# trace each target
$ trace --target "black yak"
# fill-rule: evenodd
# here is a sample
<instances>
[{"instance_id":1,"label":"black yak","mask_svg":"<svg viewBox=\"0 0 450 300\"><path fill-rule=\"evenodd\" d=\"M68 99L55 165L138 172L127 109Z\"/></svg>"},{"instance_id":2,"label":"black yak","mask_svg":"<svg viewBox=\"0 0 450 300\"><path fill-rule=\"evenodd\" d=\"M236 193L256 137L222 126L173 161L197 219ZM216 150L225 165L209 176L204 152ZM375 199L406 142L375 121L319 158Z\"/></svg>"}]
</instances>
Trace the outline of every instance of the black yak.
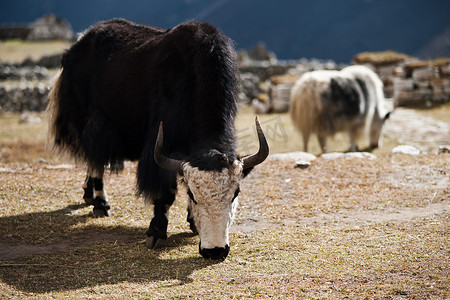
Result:
<instances>
[{"instance_id":1,"label":"black yak","mask_svg":"<svg viewBox=\"0 0 450 300\"><path fill-rule=\"evenodd\" d=\"M237 156L234 123L236 108L237 73L236 56L231 41L210 24L191 21L170 29L163 29L137 24L121 19L114 19L96 25L85 32L63 56L61 73L51 93L51 100L48 109L51 113L50 130L56 147L66 151L87 164L87 176L84 185L86 203L94 205L94 216L108 216L109 207L103 187L102 179L105 167L109 166L112 171L120 171L123 167L124 160L138 160L137 189L147 202L154 205L154 214L147 232L147 246L151 248L159 246L161 240L167 238L168 211L176 197L178 173L187 187L189 197L188 218L192 229L200 234L200 252L204 257L217 259L226 257L229 251L228 232L238 201L239 181L256 165L264 161L268 154L268 146L258 121L256 120L260 145L260 152L244 159Z\"/></svg>"}]
</instances>

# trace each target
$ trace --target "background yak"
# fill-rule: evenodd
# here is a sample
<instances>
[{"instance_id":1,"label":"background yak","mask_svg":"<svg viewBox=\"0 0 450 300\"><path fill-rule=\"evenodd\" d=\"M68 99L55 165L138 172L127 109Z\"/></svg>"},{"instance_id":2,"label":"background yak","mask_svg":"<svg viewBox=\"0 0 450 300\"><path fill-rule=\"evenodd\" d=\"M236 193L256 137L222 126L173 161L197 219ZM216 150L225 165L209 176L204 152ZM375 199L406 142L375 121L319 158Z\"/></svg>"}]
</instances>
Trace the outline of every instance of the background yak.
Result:
<instances>
[{"instance_id":1,"label":"background yak","mask_svg":"<svg viewBox=\"0 0 450 300\"><path fill-rule=\"evenodd\" d=\"M384 106L383 84L376 74L366 66L351 66L339 71L332 71L322 70L305 73L296 83L291 92L290 115L294 125L303 135L304 152L308 152L308 142L311 134L317 135L322 152L327 152L326 138L342 131L348 132L351 145L349 151L358 151L356 141L365 132L369 139L370 151L380 145L383 124L389 115Z\"/></svg>"},{"instance_id":2,"label":"background yak","mask_svg":"<svg viewBox=\"0 0 450 300\"><path fill-rule=\"evenodd\" d=\"M108 216L109 207L102 181L105 166L109 165L112 171L121 171L124 160L138 160L137 181L138 193L144 195L146 201L154 205L154 215L147 232L147 246L151 248L159 246L161 239L167 239L168 211L175 198L177 187L177 174L181 175L187 187L189 197L188 218L192 229L200 234L200 253L207 258L225 258L229 252L228 231L238 202L239 182L254 166L264 161L268 154L268 146L258 121L257 126L261 150L255 155L242 159L236 155L234 120L236 112L235 94L237 87L236 55L229 39L208 23L188 22L169 30L136 24L122 19L116 19L94 25L62 57L62 71L51 93L51 101L48 109L51 113L50 132L57 147L86 162L88 170L84 187L86 204L94 204L94 216Z\"/></svg>"}]
</instances>

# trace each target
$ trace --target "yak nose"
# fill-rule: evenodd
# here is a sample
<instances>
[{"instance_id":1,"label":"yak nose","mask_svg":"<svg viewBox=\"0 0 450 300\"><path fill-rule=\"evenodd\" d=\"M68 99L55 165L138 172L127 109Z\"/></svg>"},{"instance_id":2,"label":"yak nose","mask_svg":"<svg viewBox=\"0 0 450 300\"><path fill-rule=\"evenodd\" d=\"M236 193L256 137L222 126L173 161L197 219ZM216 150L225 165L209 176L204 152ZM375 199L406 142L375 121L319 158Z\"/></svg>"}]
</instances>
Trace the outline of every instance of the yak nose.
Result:
<instances>
[{"instance_id":1,"label":"yak nose","mask_svg":"<svg viewBox=\"0 0 450 300\"><path fill-rule=\"evenodd\" d=\"M201 249L200 247L200 253L204 258L211 259L224 259L226 258L228 254L230 249L229 245L227 245L224 247L207 248Z\"/></svg>"}]
</instances>

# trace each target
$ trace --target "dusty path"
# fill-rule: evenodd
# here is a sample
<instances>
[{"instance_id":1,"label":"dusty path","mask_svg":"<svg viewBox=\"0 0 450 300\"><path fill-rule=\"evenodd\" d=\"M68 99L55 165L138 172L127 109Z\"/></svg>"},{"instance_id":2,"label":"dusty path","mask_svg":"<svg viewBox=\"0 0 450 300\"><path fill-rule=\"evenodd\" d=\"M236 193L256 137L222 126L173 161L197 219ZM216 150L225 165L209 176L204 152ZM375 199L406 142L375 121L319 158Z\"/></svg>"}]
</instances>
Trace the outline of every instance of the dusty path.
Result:
<instances>
[{"instance_id":1,"label":"dusty path","mask_svg":"<svg viewBox=\"0 0 450 300\"><path fill-rule=\"evenodd\" d=\"M424 152L435 153L436 149L441 145L450 145L450 115L449 118L449 122L442 122L429 117L424 116L411 109L397 108L392 114L386 126L385 132L385 136L391 139L399 141L402 144L406 144L414 146Z\"/></svg>"},{"instance_id":2,"label":"dusty path","mask_svg":"<svg viewBox=\"0 0 450 300\"><path fill-rule=\"evenodd\" d=\"M416 219L443 217L448 216L450 211L450 200L445 200L438 203L431 203L424 207L413 207L393 208L381 210L366 210L361 208L355 209L344 209L331 213L318 213L317 215L298 218L292 218L276 222L267 221L267 220L248 219L232 226L231 232L237 232L246 233L253 232L258 230L271 229L284 226L295 225L307 226L322 225L347 226L351 227L372 224L392 222L407 222Z\"/></svg>"}]
</instances>

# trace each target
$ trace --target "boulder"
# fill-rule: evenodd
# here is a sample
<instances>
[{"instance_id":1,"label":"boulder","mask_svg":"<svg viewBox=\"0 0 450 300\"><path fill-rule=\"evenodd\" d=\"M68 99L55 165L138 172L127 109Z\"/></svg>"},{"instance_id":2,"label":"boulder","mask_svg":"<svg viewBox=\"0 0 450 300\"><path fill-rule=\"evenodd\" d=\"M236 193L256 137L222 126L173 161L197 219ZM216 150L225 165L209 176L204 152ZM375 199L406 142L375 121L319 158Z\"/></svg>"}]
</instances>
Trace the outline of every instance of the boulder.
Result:
<instances>
[{"instance_id":1,"label":"boulder","mask_svg":"<svg viewBox=\"0 0 450 300\"><path fill-rule=\"evenodd\" d=\"M42 40L64 40L71 41L75 39L75 35L70 24L62 18L57 17L51 14L49 14L37 20L29 26L31 29L27 36L27 40L33 40L31 41Z\"/></svg>"},{"instance_id":2,"label":"boulder","mask_svg":"<svg viewBox=\"0 0 450 300\"><path fill-rule=\"evenodd\" d=\"M391 152L391 154L402 154L415 155L419 155L421 154L420 150L410 145L402 145L395 147Z\"/></svg>"}]
</instances>

